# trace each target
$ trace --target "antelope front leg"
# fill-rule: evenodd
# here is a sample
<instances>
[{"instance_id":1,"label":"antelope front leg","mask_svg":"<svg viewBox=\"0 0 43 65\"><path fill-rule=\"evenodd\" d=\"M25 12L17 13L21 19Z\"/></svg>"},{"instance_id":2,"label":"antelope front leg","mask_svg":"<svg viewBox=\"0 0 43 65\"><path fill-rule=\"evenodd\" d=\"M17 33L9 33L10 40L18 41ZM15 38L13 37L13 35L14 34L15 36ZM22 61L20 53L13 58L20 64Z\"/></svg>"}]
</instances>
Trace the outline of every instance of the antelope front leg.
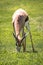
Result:
<instances>
[{"instance_id":1,"label":"antelope front leg","mask_svg":"<svg viewBox=\"0 0 43 65\"><path fill-rule=\"evenodd\" d=\"M26 37L25 37L22 43L23 48L23 52L27 51L26 50ZM24 29L23 27L22 34L22 38L25 34Z\"/></svg>"},{"instance_id":2,"label":"antelope front leg","mask_svg":"<svg viewBox=\"0 0 43 65\"><path fill-rule=\"evenodd\" d=\"M23 41L23 52L27 51L26 50L26 37Z\"/></svg>"}]
</instances>

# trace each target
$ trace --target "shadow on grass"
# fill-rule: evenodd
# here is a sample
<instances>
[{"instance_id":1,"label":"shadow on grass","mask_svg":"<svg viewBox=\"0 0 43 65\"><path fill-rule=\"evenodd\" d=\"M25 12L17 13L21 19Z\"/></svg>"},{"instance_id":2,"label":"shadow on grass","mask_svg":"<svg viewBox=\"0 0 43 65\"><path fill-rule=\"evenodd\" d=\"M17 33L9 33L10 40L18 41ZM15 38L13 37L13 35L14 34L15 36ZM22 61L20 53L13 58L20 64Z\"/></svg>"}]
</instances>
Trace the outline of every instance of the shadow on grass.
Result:
<instances>
[{"instance_id":1,"label":"shadow on grass","mask_svg":"<svg viewBox=\"0 0 43 65\"><path fill-rule=\"evenodd\" d=\"M34 52L32 51L25 51L28 53L37 53L39 52L35 50Z\"/></svg>"}]
</instances>

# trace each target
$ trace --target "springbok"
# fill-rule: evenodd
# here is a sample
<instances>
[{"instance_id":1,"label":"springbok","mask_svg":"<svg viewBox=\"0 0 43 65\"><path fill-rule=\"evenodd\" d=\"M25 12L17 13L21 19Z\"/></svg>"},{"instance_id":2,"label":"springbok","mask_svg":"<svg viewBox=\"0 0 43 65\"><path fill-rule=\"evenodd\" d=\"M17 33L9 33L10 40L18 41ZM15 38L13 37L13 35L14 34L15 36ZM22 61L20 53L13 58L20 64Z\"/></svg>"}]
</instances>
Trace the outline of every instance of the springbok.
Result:
<instances>
[{"instance_id":1,"label":"springbok","mask_svg":"<svg viewBox=\"0 0 43 65\"><path fill-rule=\"evenodd\" d=\"M20 35L21 29L22 31L22 36L25 35L24 32L24 28L25 24L29 19L28 15L26 11L22 9L19 9L15 11L12 17L12 21L13 27L15 34L16 35L14 35L18 44L19 45L16 44L18 48L17 49L21 46L21 41L22 39ZM22 45L23 45L23 51L27 50L26 49L26 47L25 40ZM20 49L19 48L19 50L20 50Z\"/></svg>"}]
</instances>

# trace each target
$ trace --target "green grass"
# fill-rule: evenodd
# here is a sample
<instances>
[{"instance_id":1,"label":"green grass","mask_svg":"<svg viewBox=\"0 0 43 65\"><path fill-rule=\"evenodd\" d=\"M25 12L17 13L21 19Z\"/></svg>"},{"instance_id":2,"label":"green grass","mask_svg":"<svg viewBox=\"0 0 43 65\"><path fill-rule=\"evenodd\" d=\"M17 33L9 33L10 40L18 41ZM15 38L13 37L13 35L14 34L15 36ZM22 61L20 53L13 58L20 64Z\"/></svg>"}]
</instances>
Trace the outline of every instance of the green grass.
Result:
<instances>
[{"instance_id":1,"label":"green grass","mask_svg":"<svg viewBox=\"0 0 43 65\"><path fill-rule=\"evenodd\" d=\"M43 0L0 0L0 65L43 65ZM14 11L18 9L18 8L22 8L27 11L28 14L30 19L30 24L32 36L34 44L35 50L39 51L37 53L33 53L32 50L30 39L29 34L27 37L27 45L26 43L27 47L26 48L28 52L23 53L22 50L20 53L16 52L15 51L15 40L12 34L13 30L12 23L12 15Z\"/></svg>"}]
</instances>

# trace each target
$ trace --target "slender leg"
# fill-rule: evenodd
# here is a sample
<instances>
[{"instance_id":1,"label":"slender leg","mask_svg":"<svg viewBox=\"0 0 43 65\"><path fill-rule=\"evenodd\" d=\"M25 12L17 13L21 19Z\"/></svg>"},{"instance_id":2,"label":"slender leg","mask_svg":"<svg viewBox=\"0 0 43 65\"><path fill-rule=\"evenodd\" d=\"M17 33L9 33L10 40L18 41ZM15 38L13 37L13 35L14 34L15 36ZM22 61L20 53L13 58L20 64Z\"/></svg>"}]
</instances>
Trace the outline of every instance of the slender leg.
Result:
<instances>
[{"instance_id":1,"label":"slender leg","mask_svg":"<svg viewBox=\"0 0 43 65\"><path fill-rule=\"evenodd\" d=\"M22 43L23 47L23 52L27 51L26 50L26 37L25 37ZM23 27L22 33L22 37L25 35L24 30L24 29Z\"/></svg>"},{"instance_id":2,"label":"slender leg","mask_svg":"<svg viewBox=\"0 0 43 65\"><path fill-rule=\"evenodd\" d=\"M33 43L31 31L29 31L31 43L32 44L32 48L33 52L35 51Z\"/></svg>"}]
</instances>

